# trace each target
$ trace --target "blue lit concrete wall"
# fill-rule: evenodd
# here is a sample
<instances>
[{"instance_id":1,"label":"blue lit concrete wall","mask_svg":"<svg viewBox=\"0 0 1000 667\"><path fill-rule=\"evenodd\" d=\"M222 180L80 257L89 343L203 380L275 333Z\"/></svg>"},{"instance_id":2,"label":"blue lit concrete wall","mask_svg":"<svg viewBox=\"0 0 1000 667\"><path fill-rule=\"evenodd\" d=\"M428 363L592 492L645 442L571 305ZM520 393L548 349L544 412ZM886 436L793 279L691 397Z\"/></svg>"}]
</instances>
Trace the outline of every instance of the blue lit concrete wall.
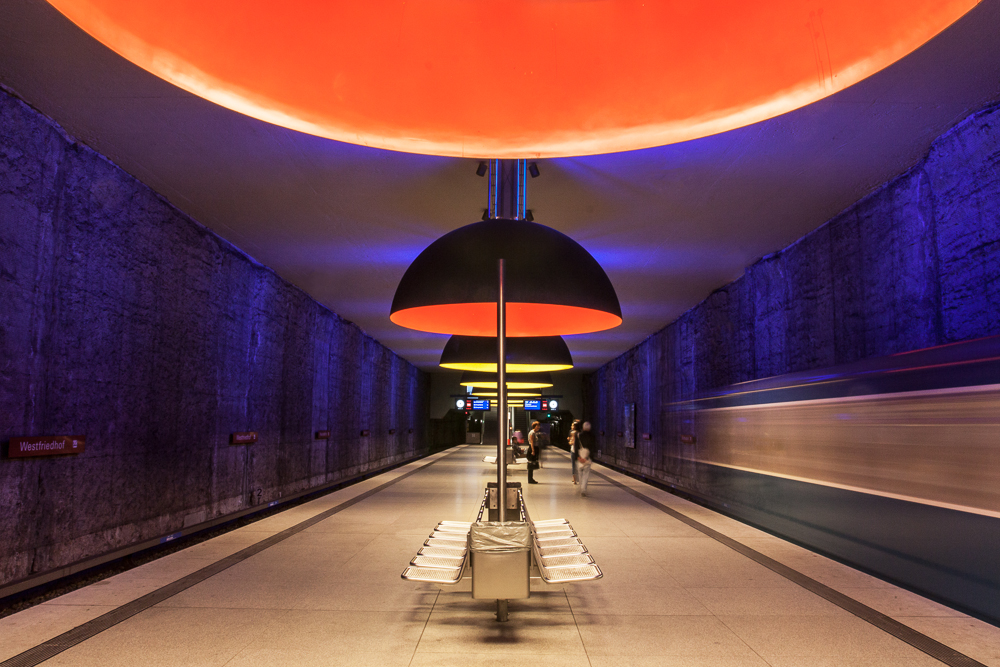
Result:
<instances>
[{"instance_id":1,"label":"blue lit concrete wall","mask_svg":"<svg viewBox=\"0 0 1000 667\"><path fill-rule=\"evenodd\" d=\"M936 141L923 161L786 249L766 257L749 267L741 278L720 289L665 328L584 379L585 415L606 432L599 440L598 458L642 474L681 484L683 476L669 465L679 453L678 425L670 420L664 406L725 385L802 370L820 368L952 342L1000 334L1000 105L973 114ZM625 448L617 433L624 429L624 404L636 403L637 448ZM649 442L641 439L642 432L651 434Z\"/></svg>"},{"instance_id":2,"label":"blue lit concrete wall","mask_svg":"<svg viewBox=\"0 0 1000 667\"><path fill-rule=\"evenodd\" d=\"M1000 622L1000 585L994 563L1000 520L989 516L789 479L762 471L738 470L699 460L700 416L683 403L703 393L746 381L840 365L917 349L1000 334L1000 105L974 114L937 140L922 162L786 249L757 261L741 278L724 287L670 325L584 379L585 413L596 424L598 448L596 459L684 491L711 506L996 623ZM636 448L625 447L625 405L636 404ZM764 443L734 439L713 446L751 451Z\"/></svg>"},{"instance_id":3,"label":"blue lit concrete wall","mask_svg":"<svg viewBox=\"0 0 1000 667\"><path fill-rule=\"evenodd\" d=\"M306 489L387 466L424 453L430 382L426 375L188 217L101 156L63 135L48 119L0 91L0 443L15 435L86 434L84 455L0 462L0 585ZM232 447L228 436L235 431L258 431L258 444ZM332 430L330 441L314 441L315 430Z\"/></svg>"}]
</instances>

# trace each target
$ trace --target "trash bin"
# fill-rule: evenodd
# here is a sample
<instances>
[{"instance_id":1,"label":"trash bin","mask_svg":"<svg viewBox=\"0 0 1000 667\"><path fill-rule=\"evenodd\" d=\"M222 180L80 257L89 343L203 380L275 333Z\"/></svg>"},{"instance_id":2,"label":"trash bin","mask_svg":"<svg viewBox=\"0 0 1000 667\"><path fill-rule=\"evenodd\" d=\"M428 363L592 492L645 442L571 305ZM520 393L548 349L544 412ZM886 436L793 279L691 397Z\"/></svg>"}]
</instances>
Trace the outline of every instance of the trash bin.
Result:
<instances>
[{"instance_id":1,"label":"trash bin","mask_svg":"<svg viewBox=\"0 0 1000 667\"><path fill-rule=\"evenodd\" d=\"M500 600L529 598L529 587L531 534L527 522L481 522L472 524L469 537L472 573L472 595L474 599L495 599Z\"/></svg>"}]
</instances>

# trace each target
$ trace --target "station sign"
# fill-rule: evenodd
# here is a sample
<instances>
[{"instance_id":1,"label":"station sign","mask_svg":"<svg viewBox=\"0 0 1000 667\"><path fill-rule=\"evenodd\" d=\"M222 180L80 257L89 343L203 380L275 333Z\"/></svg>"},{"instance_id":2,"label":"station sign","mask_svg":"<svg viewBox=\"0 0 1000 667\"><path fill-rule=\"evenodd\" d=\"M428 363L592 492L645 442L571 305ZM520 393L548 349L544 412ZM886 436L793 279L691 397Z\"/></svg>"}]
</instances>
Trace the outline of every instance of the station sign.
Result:
<instances>
[{"instance_id":1,"label":"station sign","mask_svg":"<svg viewBox=\"0 0 1000 667\"><path fill-rule=\"evenodd\" d=\"M487 411L491 410L491 401L488 399L471 399L471 409L478 411Z\"/></svg>"},{"instance_id":2,"label":"station sign","mask_svg":"<svg viewBox=\"0 0 1000 667\"><path fill-rule=\"evenodd\" d=\"M546 399L527 399L523 401L525 411L544 411L557 410L560 402L556 399Z\"/></svg>"},{"instance_id":3,"label":"station sign","mask_svg":"<svg viewBox=\"0 0 1000 667\"><path fill-rule=\"evenodd\" d=\"M72 436L58 436L10 437L8 458L20 458L83 453L85 446L85 436L80 435Z\"/></svg>"},{"instance_id":4,"label":"station sign","mask_svg":"<svg viewBox=\"0 0 1000 667\"><path fill-rule=\"evenodd\" d=\"M235 432L231 434L230 440L230 444L236 445L257 443L257 432Z\"/></svg>"},{"instance_id":5,"label":"station sign","mask_svg":"<svg viewBox=\"0 0 1000 667\"><path fill-rule=\"evenodd\" d=\"M315 432L315 440L326 440L330 439L331 435L331 430L321 430Z\"/></svg>"}]
</instances>

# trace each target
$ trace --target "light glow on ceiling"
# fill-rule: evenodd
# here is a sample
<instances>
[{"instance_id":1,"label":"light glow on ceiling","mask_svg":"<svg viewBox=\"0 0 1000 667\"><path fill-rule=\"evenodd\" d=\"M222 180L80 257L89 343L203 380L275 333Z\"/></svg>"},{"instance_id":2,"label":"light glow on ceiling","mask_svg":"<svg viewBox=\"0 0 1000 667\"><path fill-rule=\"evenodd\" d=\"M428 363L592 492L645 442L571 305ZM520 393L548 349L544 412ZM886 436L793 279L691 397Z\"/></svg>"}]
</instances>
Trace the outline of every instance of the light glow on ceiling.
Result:
<instances>
[{"instance_id":1,"label":"light glow on ceiling","mask_svg":"<svg viewBox=\"0 0 1000 667\"><path fill-rule=\"evenodd\" d=\"M307 133L361 145L418 153L486 158L531 158L594 154L652 147L706 136L773 117L835 93L880 70L921 46L977 4L977 0L712 0L697 2L534 0L370 0L285 0L48 0L52 5L92 36L133 63L190 92L247 115Z\"/></svg>"}]
</instances>

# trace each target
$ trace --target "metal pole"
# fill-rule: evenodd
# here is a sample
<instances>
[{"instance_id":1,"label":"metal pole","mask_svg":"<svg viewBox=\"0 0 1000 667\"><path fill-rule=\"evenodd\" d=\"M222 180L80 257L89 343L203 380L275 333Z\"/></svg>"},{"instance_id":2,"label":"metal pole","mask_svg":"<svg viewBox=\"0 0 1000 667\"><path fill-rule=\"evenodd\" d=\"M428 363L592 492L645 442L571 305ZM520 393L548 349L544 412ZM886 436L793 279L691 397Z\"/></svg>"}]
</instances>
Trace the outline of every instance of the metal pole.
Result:
<instances>
[{"instance_id":1,"label":"metal pole","mask_svg":"<svg viewBox=\"0 0 1000 667\"><path fill-rule=\"evenodd\" d=\"M497 457L498 473L498 517L501 522L506 521L506 443L508 431L508 422L505 360L506 334L506 306L504 289L505 285L505 267L503 259L498 259L497 337L498 345L497 385L498 411L498 453Z\"/></svg>"}]
</instances>

